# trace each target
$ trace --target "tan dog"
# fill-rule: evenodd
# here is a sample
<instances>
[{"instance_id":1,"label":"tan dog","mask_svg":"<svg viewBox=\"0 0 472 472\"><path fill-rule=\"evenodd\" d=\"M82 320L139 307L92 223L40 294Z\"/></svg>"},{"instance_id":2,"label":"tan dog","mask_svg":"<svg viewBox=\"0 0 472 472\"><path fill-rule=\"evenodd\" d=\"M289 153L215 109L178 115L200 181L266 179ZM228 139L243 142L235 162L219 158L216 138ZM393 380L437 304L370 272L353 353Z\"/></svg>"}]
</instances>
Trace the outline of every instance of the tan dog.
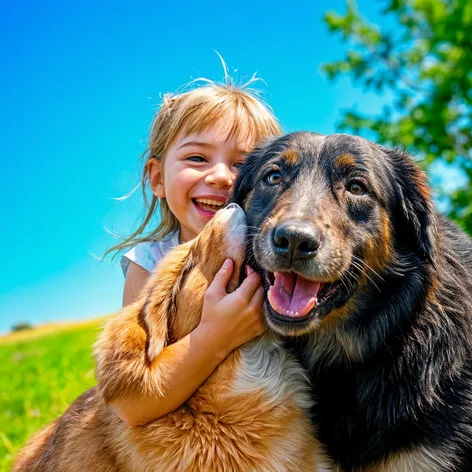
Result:
<instances>
[{"instance_id":1,"label":"tan dog","mask_svg":"<svg viewBox=\"0 0 472 472\"><path fill-rule=\"evenodd\" d=\"M246 223L244 212L236 204L219 212L197 238L176 248L161 263L147 284L139 301L121 311L109 321L96 346L98 387L92 388L77 399L61 417L36 435L20 454L14 471L95 472L200 471L315 471L318 449L307 414L311 404L307 383L301 368L285 350L275 335L268 333L232 352L190 399L175 411L145 426L133 428L126 426L108 404L111 400L127 394L136 393L158 395L171 373L159 355L165 346L186 335L199 324L205 291L226 258L231 257L235 263L235 274L230 284L235 288L244 262Z\"/></svg>"}]
</instances>

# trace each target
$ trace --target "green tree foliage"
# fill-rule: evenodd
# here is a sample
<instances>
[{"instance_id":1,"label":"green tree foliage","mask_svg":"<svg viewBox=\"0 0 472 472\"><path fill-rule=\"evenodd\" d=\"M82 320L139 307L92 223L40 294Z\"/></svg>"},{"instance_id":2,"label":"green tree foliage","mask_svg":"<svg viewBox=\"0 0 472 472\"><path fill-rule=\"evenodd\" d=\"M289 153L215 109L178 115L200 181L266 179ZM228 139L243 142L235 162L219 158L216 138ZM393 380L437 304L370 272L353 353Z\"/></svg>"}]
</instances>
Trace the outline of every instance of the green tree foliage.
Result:
<instances>
[{"instance_id":1,"label":"green tree foliage","mask_svg":"<svg viewBox=\"0 0 472 472\"><path fill-rule=\"evenodd\" d=\"M341 75L347 75L367 89L392 98L379 116L369 116L353 109L344 113L340 128L359 134L366 134L381 143L402 146L418 157L426 168L439 159L443 164L457 166L465 176L467 185L456 189L450 196L450 215L472 234L472 11L472 0L387 0L379 3L384 6L383 14L392 21L392 28L387 30L371 23L360 14L354 1L348 0L346 13L342 15L335 12L327 12L325 20L331 32L339 34L346 44L345 57L341 60L323 65L324 70L332 80Z\"/></svg>"}]
</instances>

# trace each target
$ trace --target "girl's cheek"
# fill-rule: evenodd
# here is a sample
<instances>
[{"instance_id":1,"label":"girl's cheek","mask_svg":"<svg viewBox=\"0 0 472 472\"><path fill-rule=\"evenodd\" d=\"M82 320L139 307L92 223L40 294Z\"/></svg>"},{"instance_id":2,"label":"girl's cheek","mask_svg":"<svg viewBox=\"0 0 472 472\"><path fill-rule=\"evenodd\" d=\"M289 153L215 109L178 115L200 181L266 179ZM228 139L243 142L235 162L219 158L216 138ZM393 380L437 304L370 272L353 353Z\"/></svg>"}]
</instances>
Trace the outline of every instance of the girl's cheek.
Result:
<instances>
[{"instance_id":1,"label":"girl's cheek","mask_svg":"<svg viewBox=\"0 0 472 472\"><path fill-rule=\"evenodd\" d=\"M194 169L186 169L182 171L181 171L178 176L176 180L179 184L184 185L190 185L196 183L201 177L201 172L198 171Z\"/></svg>"},{"instance_id":2,"label":"girl's cheek","mask_svg":"<svg viewBox=\"0 0 472 472\"><path fill-rule=\"evenodd\" d=\"M199 170L191 168L185 168L180 171L179 174L181 178L187 180L191 180L197 178L202 174Z\"/></svg>"}]
</instances>

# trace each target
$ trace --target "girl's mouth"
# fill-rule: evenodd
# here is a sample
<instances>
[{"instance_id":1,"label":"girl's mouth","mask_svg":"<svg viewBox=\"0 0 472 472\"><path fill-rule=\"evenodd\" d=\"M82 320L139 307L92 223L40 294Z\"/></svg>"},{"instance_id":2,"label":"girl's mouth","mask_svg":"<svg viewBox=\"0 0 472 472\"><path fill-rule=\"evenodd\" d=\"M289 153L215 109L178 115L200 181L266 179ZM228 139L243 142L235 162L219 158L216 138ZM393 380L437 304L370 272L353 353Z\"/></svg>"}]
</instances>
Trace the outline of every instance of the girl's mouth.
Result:
<instances>
[{"instance_id":1,"label":"girl's mouth","mask_svg":"<svg viewBox=\"0 0 472 472\"><path fill-rule=\"evenodd\" d=\"M203 198L195 198L197 199L192 199L193 203L200 209L205 212L214 215L218 210L222 208L226 205L226 201L220 201L211 199Z\"/></svg>"}]
</instances>

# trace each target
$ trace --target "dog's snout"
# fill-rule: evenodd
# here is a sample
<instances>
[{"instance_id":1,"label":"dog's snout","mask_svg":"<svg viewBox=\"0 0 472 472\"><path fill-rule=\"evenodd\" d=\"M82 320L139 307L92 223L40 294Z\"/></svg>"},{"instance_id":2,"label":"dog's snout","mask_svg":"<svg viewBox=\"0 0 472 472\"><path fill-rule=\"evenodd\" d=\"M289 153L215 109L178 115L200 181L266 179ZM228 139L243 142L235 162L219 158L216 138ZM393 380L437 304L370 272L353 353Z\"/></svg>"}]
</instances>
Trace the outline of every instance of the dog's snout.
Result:
<instances>
[{"instance_id":1,"label":"dog's snout","mask_svg":"<svg viewBox=\"0 0 472 472\"><path fill-rule=\"evenodd\" d=\"M318 229L309 223L294 221L289 221L279 225L275 229L273 233L273 247L278 254L288 259L292 262L299 260L308 259L314 257L321 243L321 235Z\"/></svg>"}]
</instances>

